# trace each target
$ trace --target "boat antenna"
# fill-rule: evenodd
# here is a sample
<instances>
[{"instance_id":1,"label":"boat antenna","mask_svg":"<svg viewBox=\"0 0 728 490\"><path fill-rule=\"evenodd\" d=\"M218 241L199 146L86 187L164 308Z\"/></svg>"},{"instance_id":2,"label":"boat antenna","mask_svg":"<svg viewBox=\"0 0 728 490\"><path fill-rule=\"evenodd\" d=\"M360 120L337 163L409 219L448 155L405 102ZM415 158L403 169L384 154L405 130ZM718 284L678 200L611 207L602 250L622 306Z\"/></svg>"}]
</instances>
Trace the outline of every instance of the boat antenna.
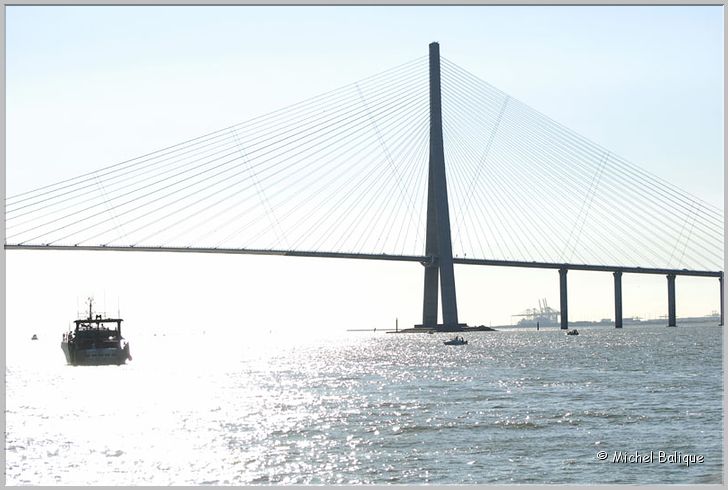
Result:
<instances>
[{"instance_id":1,"label":"boat antenna","mask_svg":"<svg viewBox=\"0 0 728 490\"><path fill-rule=\"evenodd\" d=\"M117 318L120 318L120 311L119 298L117 295Z\"/></svg>"}]
</instances>

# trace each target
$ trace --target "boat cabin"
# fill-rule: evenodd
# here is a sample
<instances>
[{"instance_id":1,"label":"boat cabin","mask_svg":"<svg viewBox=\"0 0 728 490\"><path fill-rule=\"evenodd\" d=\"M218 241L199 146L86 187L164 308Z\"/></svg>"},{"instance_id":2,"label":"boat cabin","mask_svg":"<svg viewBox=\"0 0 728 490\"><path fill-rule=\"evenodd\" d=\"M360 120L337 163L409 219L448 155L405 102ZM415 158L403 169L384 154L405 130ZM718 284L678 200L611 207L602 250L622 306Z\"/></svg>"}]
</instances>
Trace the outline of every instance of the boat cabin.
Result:
<instances>
[{"instance_id":1,"label":"boat cabin","mask_svg":"<svg viewBox=\"0 0 728 490\"><path fill-rule=\"evenodd\" d=\"M118 318L104 318L99 314L93 315L92 308L92 300L89 298L89 308L88 317L84 319L79 319L74 321L75 329L64 336L64 341L72 341L80 348L101 348L107 343L109 348L113 345L117 345L122 338L121 325L122 319Z\"/></svg>"}]
</instances>

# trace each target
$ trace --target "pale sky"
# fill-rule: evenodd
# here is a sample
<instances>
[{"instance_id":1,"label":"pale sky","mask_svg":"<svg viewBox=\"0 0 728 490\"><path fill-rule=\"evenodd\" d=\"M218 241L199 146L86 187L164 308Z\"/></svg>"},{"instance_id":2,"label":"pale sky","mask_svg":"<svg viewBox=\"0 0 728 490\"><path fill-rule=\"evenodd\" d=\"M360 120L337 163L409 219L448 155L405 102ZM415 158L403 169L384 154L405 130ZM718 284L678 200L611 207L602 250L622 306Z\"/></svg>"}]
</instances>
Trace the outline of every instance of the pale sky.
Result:
<instances>
[{"instance_id":1,"label":"pale sky","mask_svg":"<svg viewBox=\"0 0 728 490\"><path fill-rule=\"evenodd\" d=\"M723 209L723 7L250 7L6 7L6 94L7 110L6 195L12 195L134 157L230 125L344 85L427 54L427 44L438 40L443 56L568 127L703 200ZM130 330L196 328L203 324L228 324L231 315L243 333L246 328L317 329L329 331L358 328L405 326L420 322L423 270L419 264L260 257L10 251L6 253L8 334L45 328L49 335L59 334L76 313L76 298L106 296L107 308L118 299ZM476 325L509 323L512 315L535 305L541 297L558 310L558 272L457 266L456 273L461 321ZM570 320L613 317L612 274L569 272ZM650 317L666 314L666 280L662 277L624 276L624 315ZM718 280L678 278L677 315L702 315L718 309ZM44 312L29 321L25 314L41 305Z\"/></svg>"}]
</instances>

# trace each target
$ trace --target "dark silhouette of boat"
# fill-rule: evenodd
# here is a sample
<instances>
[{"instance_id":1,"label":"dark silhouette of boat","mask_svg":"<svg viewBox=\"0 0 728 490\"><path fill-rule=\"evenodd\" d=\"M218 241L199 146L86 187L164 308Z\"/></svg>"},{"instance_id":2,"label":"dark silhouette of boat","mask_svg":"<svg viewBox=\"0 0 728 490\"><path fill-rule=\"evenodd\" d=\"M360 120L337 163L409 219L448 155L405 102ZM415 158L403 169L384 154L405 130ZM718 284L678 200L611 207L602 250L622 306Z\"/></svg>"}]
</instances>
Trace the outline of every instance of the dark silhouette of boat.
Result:
<instances>
[{"instance_id":1,"label":"dark silhouette of boat","mask_svg":"<svg viewBox=\"0 0 728 490\"><path fill-rule=\"evenodd\" d=\"M468 341L463 339L462 337L456 336L451 339L447 341L443 341L445 345L467 345Z\"/></svg>"},{"instance_id":2,"label":"dark silhouette of boat","mask_svg":"<svg viewBox=\"0 0 728 490\"><path fill-rule=\"evenodd\" d=\"M31 340L38 340L37 334L33 334L31 338Z\"/></svg>"},{"instance_id":3,"label":"dark silhouette of boat","mask_svg":"<svg viewBox=\"0 0 728 490\"><path fill-rule=\"evenodd\" d=\"M68 363L72 365L104 365L113 364L120 365L131 359L128 342L122 337L121 328L122 318L104 318L98 314L94 316L92 308L93 300L89 298L89 309L88 318L74 320L75 328L71 331L64 333L61 346Z\"/></svg>"},{"instance_id":4,"label":"dark silhouette of boat","mask_svg":"<svg viewBox=\"0 0 728 490\"><path fill-rule=\"evenodd\" d=\"M579 335L579 334L578 330L574 329L569 331L568 332L567 330L566 335L572 336Z\"/></svg>"}]
</instances>

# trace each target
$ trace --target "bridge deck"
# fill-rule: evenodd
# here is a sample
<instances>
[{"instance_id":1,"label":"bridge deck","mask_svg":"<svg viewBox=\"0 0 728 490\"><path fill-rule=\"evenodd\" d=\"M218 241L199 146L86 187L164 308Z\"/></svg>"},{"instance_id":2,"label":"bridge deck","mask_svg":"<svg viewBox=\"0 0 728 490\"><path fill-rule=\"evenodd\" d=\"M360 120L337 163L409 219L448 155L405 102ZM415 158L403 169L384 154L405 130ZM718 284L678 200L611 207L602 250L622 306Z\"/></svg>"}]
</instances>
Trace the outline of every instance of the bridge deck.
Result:
<instances>
[{"instance_id":1,"label":"bridge deck","mask_svg":"<svg viewBox=\"0 0 728 490\"><path fill-rule=\"evenodd\" d=\"M242 249L187 247L141 247L119 246L82 246L60 245L23 245L5 244L4 249L9 250L65 250L88 251L119 251L158 252L202 253L281 256L325 258L331 258L423 262L429 261L427 256L330 252L278 250ZM553 269L650 274L710 277L722 277L722 271L691 270L685 269L653 268L601 265L537 262L458 258L453 258L453 263L468 265L481 265L528 268Z\"/></svg>"}]
</instances>

